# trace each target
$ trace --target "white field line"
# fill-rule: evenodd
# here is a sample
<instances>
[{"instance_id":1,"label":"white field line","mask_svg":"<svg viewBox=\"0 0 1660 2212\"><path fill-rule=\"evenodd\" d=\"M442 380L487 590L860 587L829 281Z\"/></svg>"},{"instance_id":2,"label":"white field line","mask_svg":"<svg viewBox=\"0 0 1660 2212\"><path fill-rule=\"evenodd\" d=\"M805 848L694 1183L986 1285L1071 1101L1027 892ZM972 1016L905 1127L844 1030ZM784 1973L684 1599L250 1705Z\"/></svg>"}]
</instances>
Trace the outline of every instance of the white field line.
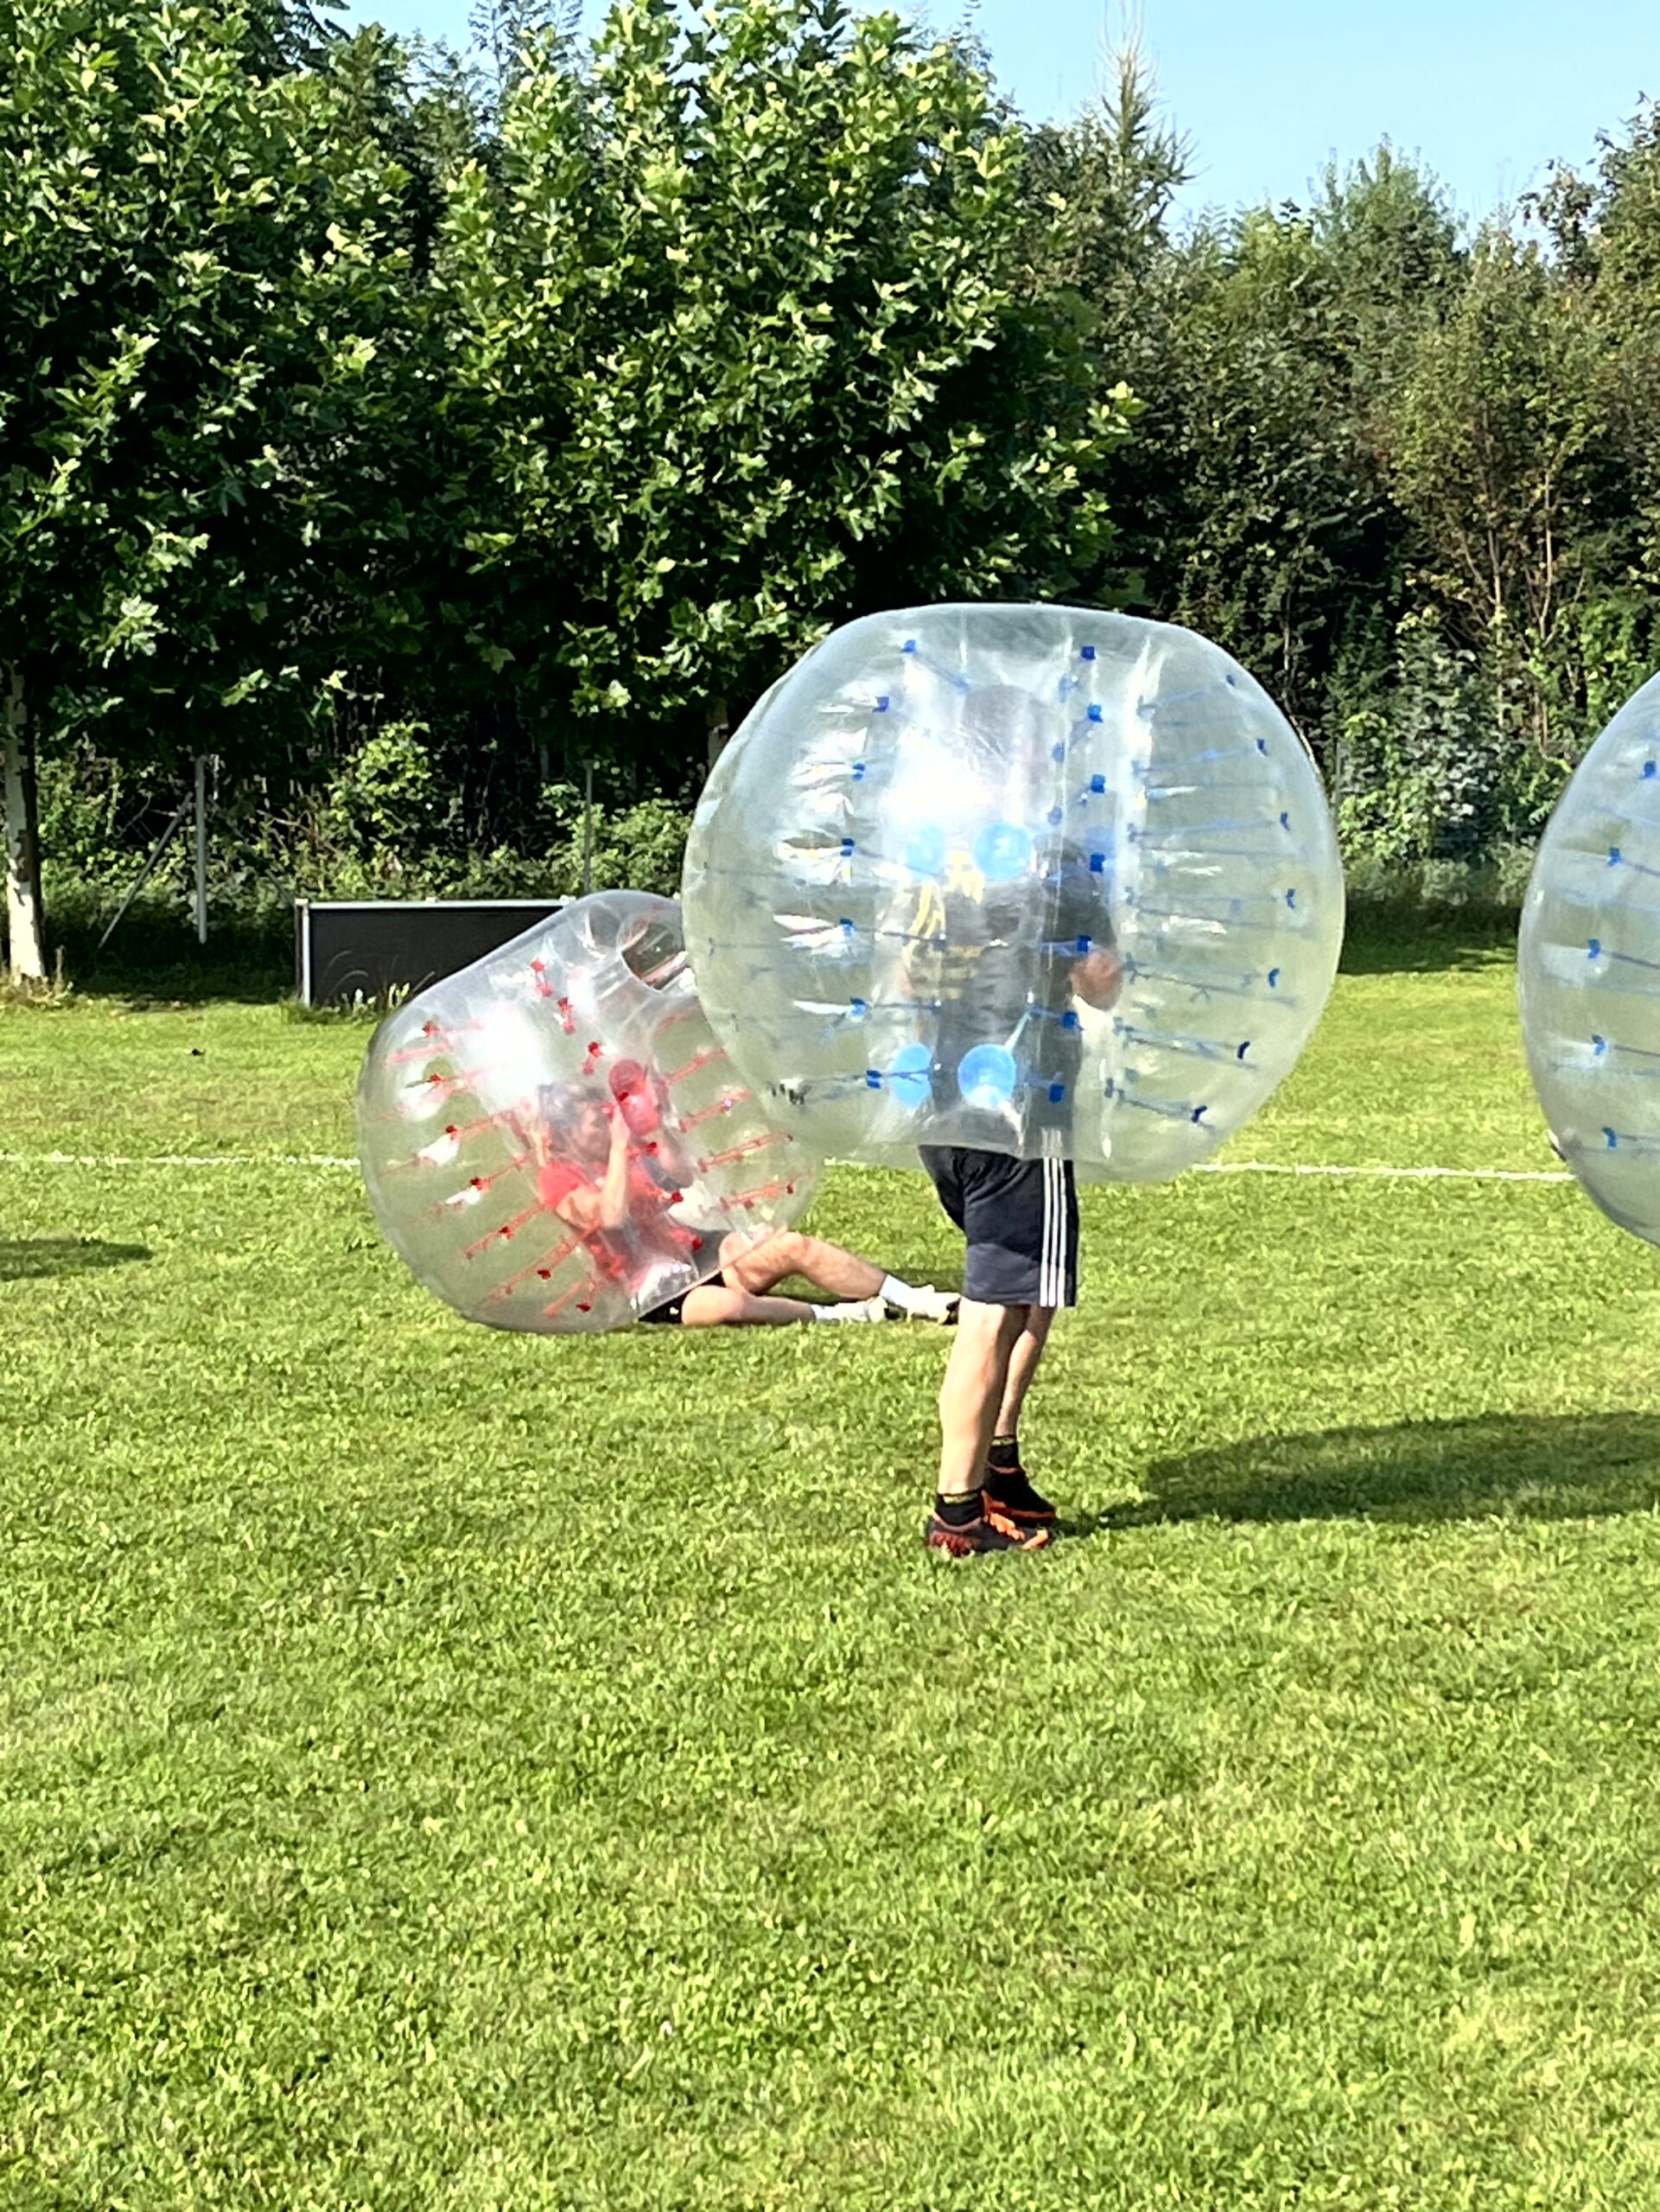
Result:
<instances>
[{"instance_id":1,"label":"white field line","mask_svg":"<svg viewBox=\"0 0 1660 2212\"><path fill-rule=\"evenodd\" d=\"M359 1164L353 1157L316 1154L137 1154L0 1151L0 1166L31 1168L72 1166L93 1169L141 1168L181 1170L286 1166L298 1169L358 1172ZM1199 1163L1190 1173L1415 1181L1464 1181L1553 1185L1572 1183L1569 1172L1429 1166L1357 1165L1240 1161ZM862 1163L831 1161L830 1166L857 1166Z\"/></svg>"},{"instance_id":2,"label":"white field line","mask_svg":"<svg viewBox=\"0 0 1660 2212\"><path fill-rule=\"evenodd\" d=\"M358 1170L359 1162L353 1157L311 1154L75 1154L55 1150L40 1153L0 1151L0 1166L46 1167L199 1169L286 1166L305 1169Z\"/></svg>"},{"instance_id":3,"label":"white field line","mask_svg":"<svg viewBox=\"0 0 1660 2212\"><path fill-rule=\"evenodd\" d=\"M1568 1171L1523 1171L1498 1168L1464 1168L1429 1166L1289 1164L1249 1162L1199 1162L1192 1173L1421 1180L1490 1181L1527 1184L1566 1184L1575 1179Z\"/></svg>"}]
</instances>

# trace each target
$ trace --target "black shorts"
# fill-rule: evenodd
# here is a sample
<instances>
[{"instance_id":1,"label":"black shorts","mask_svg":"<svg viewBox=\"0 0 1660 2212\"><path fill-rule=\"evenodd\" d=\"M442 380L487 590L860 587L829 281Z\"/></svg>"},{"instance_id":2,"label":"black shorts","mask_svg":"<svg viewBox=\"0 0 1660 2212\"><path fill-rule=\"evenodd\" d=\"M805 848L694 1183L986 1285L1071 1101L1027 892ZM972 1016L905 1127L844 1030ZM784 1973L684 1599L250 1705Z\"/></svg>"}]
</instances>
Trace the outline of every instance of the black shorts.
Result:
<instances>
[{"instance_id":1,"label":"black shorts","mask_svg":"<svg viewBox=\"0 0 1660 2212\"><path fill-rule=\"evenodd\" d=\"M995 1153L963 1147L922 1147L920 1157L948 1215L968 1240L963 1291L969 1300L998 1306L1072 1306L1078 1299L1078 1210L1072 1163L1059 1159L1020 1160Z\"/></svg>"},{"instance_id":2,"label":"black shorts","mask_svg":"<svg viewBox=\"0 0 1660 2212\"><path fill-rule=\"evenodd\" d=\"M722 1287L727 1284L723 1271L717 1266L711 1273L677 1295L641 1313L638 1318L641 1324L682 1325L685 1300L692 1289L707 1287ZM709 1228L697 1232L700 1249L712 1248L718 1252L722 1237L728 1232L719 1229Z\"/></svg>"}]
</instances>

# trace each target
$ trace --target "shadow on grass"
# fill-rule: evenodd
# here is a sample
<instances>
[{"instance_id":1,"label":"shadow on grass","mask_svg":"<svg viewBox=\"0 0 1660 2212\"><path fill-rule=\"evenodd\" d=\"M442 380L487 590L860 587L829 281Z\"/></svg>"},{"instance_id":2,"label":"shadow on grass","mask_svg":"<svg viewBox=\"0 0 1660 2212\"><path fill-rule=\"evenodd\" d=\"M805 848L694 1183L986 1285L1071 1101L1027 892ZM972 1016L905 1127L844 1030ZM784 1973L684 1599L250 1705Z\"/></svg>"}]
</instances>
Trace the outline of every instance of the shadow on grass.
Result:
<instances>
[{"instance_id":1,"label":"shadow on grass","mask_svg":"<svg viewBox=\"0 0 1660 2212\"><path fill-rule=\"evenodd\" d=\"M251 1006L279 1001L293 989L292 963L258 938L232 938L214 948L170 956L165 949L150 957L140 949L70 953L67 965L76 990L84 995L116 1000L130 1012L141 1013L226 1001Z\"/></svg>"},{"instance_id":2,"label":"shadow on grass","mask_svg":"<svg viewBox=\"0 0 1660 2212\"><path fill-rule=\"evenodd\" d=\"M1070 1526L1073 1535L1205 1519L1262 1522L1344 1517L1424 1523L1499 1515L1536 1520L1613 1516L1660 1507L1660 1414L1625 1413L1549 1416L1506 1414L1258 1439L1158 1462L1145 1471L1143 1498Z\"/></svg>"},{"instance_id":3,"label":"shadow on grass","mask_svg":"<svg viewBox=\"0 0 1660 2212\"><path fill-rule=\"evenodd\" d=\"M213 914L207 945L197 944L193 925L176 901L142 896L104 948L97 941L115 911L115 901L74 887L58 899L48 898L49 950L60 948L68 979L78 994L116 999L135 1012L219 1001L266 1004L293 989L293 926L291 918L282 912L260 918Z\"/></svg>"},{"instance_id":4,"label":"shadow on grass","mask_svg":"<svg viewBox=\"0 0 1660 2212\"><path fill-rule=\"evenodd\" d=\"M0 1282L35 1279L57 1279L148 1260L153 1255L148 1247L67 1238L15 1239L0 1237Z\"/></svg>"},{"instance_id":5,"label":"shadow on grass","mask_svg":"<svg viewBox=\"0 0 1660 2212\"><path fill-rule=\"evenodd\" d=\"M1519 915L1514 908L1475 902L1463 908L1430 907L1402 900L1360 899L1349 904L1340 965L1342 974L1427 973L1478 969L1514 959Z\"/></svg>"}]
</instances>

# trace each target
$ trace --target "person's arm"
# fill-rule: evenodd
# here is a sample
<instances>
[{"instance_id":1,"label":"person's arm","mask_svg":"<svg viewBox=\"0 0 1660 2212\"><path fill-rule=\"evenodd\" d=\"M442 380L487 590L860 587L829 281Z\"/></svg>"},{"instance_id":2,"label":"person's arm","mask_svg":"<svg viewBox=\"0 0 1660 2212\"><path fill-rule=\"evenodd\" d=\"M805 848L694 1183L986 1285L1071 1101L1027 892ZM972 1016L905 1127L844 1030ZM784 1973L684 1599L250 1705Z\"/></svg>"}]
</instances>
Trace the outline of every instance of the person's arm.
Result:
<instances>
[{"instance_id":1,"label":"person's arm","mask_svg":"<svg viewBox=\"0 0 1660 2212\"><path fill-rule=\"evenodd\" d=\"M574 1180L551 1204L557 1216L583 1236L620 1228L629 1217L629 1134L620 1113L611 1124L610 1149L605 1174L598 1184ZM545 1166L554 1166L551 1143L544 1136L540 1146Z\"/></svg>"},{"instance_id":2,"label":"person's arm","mask_svg":"<svg viewBox=\"0 0 1660 2212\"><path fill-rule=\"evenodd\" d=\"M606 1173L598 1189L595 1227L612 1231L623 1226L629 1217L629 1162L631 1134L620 1109L614 1111L610 1129L610 1148Z\"/></svg>"},{"instance_id":3,"label":"person's arm","mask_svg":"<svg viewBox=\"0 0 1660 2212\"><path fill-rule=\"evenodd\" d=\"M581 1235L586 1235L598 1227L599 1197L593 1188L578 1187L569 1192L553 1209L557 1217Z\"/></svg>"}]
</instances>

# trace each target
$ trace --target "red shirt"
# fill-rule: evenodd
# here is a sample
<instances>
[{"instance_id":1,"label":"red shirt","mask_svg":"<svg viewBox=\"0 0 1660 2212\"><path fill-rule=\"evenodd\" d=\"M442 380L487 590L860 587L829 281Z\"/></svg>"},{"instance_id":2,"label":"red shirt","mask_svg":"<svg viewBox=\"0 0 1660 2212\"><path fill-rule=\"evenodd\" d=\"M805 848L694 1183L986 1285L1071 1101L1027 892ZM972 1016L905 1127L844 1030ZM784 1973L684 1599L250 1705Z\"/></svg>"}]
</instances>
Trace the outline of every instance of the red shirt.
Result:
<instances>
[{"instance_id":1,"label":"red shirt","mask_svg":"<svg viewBox=\"0 0 1660 2212\"><path fill-rule=\"evenodd\" d=\"M544 1206L557 1211L575 1191L584 1189L599 1192L604 1179L565 1160L545 1162L537 1169L537 1194ZM628 1166L628 1206L630 1221L639 1216L648 1217L657 1211L675 1202L680 1193L664 1185L637 1154L630 1154Z\"/></svg>"},{"instance_id":2,"label":"red shirt","mask_svg":"<svg viewBox=\"0 0 1660 2212\"><path fill-rule=\"evenodd\" d=\"M593 1226L580 1232L598 1268L614 1278L626 1277L647 1264L670 1256L682 1261L695 1242L694 1234L664 1218L665 1210L678 1200L682 1193L665 1184L640 1155L631 1152L628 1163L628 1215L614 1230ZM577 1189L599 1192L604 1178L567 1160L545 1162L537 1170L537 1193L543 1205L556 1212Z\"/></svg>"}]
</instances>

